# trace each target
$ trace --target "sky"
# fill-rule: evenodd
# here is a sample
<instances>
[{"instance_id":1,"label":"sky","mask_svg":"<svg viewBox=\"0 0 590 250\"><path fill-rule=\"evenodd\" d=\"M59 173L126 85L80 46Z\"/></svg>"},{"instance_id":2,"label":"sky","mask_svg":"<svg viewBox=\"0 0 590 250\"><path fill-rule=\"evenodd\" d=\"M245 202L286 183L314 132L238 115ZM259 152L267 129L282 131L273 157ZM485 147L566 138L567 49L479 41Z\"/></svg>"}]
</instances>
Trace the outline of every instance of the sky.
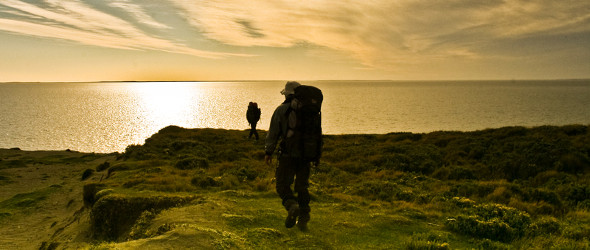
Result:
<instances>
[{"instance_id":1,"label":"sky","mask_svg":"<svg viewBox=\"0 0 590 250\"><path fill-rule=\"evenodd\" d=\"M590 78L590 1L582 0L354 0L333 1L327 0L209 0L205 1L189 0L0 0L0 82L57 81L202 81L225 80L415 80L554 79Z\"/></svg>"}]
</instances>

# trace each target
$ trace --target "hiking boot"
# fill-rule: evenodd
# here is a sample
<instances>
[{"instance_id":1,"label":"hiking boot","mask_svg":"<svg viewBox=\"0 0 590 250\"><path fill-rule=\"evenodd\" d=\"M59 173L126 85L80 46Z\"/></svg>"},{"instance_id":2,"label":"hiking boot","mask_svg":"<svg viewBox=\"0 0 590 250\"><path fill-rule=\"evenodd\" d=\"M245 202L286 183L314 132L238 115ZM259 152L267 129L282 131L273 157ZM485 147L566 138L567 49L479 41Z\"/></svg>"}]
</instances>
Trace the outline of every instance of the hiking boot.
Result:
<instances>
[{"instance_id":1,"label":"hiking boot","mask_svg":"<svg viewBox=\"0 0 590 250\"><path fill-rule=\"evenodd\" d=\"M308 229L307 224L310 219L310 217L309 213L301 213L297 222L297 226L299 229L299 230L304 232L308 231Z\"/></svg>"},{"instance_id":2,"label":"hiking boot","mask_svg":"<svg viewBox=\"0 0 590 250\"><path fill-rule=\"evenodd\" d=\"M299 205L296 203L292 203L294 204L290 204L288 209L288 213L287 217L285 221L285 225L287 228L291 228L295 225L297 221L297 217L299 216L299 211L300 213Z\"/></svg>"}]
</instances>

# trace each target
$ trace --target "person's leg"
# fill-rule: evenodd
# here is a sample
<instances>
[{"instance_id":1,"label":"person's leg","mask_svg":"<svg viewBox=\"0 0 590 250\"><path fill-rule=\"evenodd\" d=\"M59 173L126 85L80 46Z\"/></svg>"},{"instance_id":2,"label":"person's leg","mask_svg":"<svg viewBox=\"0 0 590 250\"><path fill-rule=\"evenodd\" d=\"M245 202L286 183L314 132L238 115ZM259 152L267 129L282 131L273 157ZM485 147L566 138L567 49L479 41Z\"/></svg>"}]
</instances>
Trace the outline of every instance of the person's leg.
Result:
<instances>
[{"instance_id":1,"label":"person's leg","mask_svg":"<svg viewBox=\"0 0 590 250\"><path fill-rule=\"evenodd\" d=\"M294 190L297 194L297 200L299 205L301 209L309 209L310 195L308 190L309 184L310 168L310 164L306 162L299 161L295 169L295 183Z\"/></svg>"},{"instance_id":2,"label":"person's leg","mask_svg":"<svg viewBox=\"0 0 590 250\"><path fill-rule=\"evenodd\" d=\"M293 184L295 173L294 167L289 157L281 156L278 161L278 166L275 173L276 183L276 190L282 201L283 206L287 200L297 200L291 188L292 183Z\"/></svg>"},{"instance_id":3,"label":"person's leg","mask_svg":"<svg viewBox=\"0 0 590 250\"><path fill-rule=\"evenodd\" d=\"M308 189L309 185L310 167L310 163L300 161L297 165L295 173L295 186L294 188L297 193L297 201L300 209L299 218L297 222L298 228L304 231L307 230L307 223L310 219L310 212L311 210L309 205L310 201L310 195Z\"/></svg>"},{"instance_id":4,"label":"person's leg","mask_svg":"<svg viewBox=\"0 0 590 250\"><path fill-rule=\"evenodd\" d=\"M250 139L252 135L256 132L255 127L257 125L253 124L249 124L251 125L251 129L249 133L248 139Z\"/></svg>"},{"instance_id":5,"label":"person's leg","mask_svg":"<svg viewBox=\"0 0 590 250\"><path fill-rule=\"evenodd\" d=\"M291 158L283 156L279 157L279 164L277 168L275 173L276 181L276 190L282 200L282 204L288 212L288 214L284 225L288 228L295 226L297 216L299 215L299 206L296 198L291 188L294 179L295 173L295 167Z\"/></svg>"},{"instance_id":6,"label":"person's leg","mask_svg":"<svg viewBox=\"0 0 590 250\"><path fill-rule=\"evenodd\" d=\"M255 123L252 125L251 132L252 133L254 134L257 141L259 140L259 135L256 129L256 123Z\"/></svg>"}]
</instances>

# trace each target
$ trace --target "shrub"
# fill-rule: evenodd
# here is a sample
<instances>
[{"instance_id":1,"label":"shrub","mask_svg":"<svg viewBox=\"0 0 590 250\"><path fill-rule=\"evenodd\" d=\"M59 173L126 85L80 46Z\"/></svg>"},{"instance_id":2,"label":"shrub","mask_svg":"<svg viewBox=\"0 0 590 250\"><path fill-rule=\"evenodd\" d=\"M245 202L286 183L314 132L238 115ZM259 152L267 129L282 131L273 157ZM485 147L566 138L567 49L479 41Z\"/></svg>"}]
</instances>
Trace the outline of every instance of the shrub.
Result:
<instances>
[{"instance_id":1,"label":"shrub","mask_svg":"<svg viewBox=\"0 0 590 250\"><path fill-rule=\"evenodd\" d=\"M505 244L489 240L490 239L484 239L480 241L479 241L477 245L478 245L478 249L493 250L507 250L512 249L510 246Z\"/></svg>"},{"instance_id":2,"label":"shrub","mask_svg":"<svg viewBox=\"0 0 590 250\"><path fill-rule=\"evenodd\" d=\"M253 187L255 191L262 192L273 190L274 190L274 186L271 178L256 178L256 179L253 184Z\"/></svg>"},{"instance_id":3,"label":"shrub","mask_svg":"<svg viewBox=\"0 0 590 250\"><path fill-rule=\"evenodd\" d=\"M564 178L564 174L559 172L555 170L548 170L550 171L545 171L538 174L532 179L531 178L530 183L531 185L536 187L541 186L547 183L551 180L559 179L563 179Z\"/></svg>"},{"instance_id":4,"label":"shrub","mask_svg":"<svg viewBox=\"0 0 590 250\"><path fill-rule=\"evenodd\" d=\"M91 169L86 169L83 173L81 179L81 180L85 180L89 178L93 173L94 171Z\"/></svg>"},{"instance_id":5,"label":"shrub","mask_svg":"<svg viewBox=\"0 0 590 250\"><path fill-rule=\"evenodd\" d=\"M586 225L582 225L578 226L574 226L566 228L564 228L563 232L563 236L564 236L571 239L578 240L590 239L590 227Z\"/></svg>"},{"instance_id":6,"label":"shrub","mask_svg":"<svg viewBox=\"0 0 590 250\"><path fill-rule=\"evenodd\" d=\"M341 170L346 171L352 174L359 174L365 171L367 171L374 168L373 166L367 163L359 162L351 162L345 161L347 162L341 162L335 163L331 166Z\"/></svg>"},{"instance_id":7,"label":"shrub","mask_svg":"<svg viewBox=\"0 0 590 250\"><path fill-rule=\"evenodd\" d=\"M110 167L110 163L107 161L105 161L105 162L97 166L96 169L97 172L100 172L104 170L109 168Z\"/></svg>"},{"instance_id":8,"label":"shrub","mask_svg":"<svg viewBox=\"0 0 590 250\"><path fill-rule=\"evenodd\" d=\"M447 220L446 224L451 230L455 231L476 237L487 238L487 239L508 242L523 235L531 220L529 215L525 212L520 211L516 209L497 204L475 205L471 211L472 215L460 215L456 218Z\"/></svg>"},{"instance_id":9,"label":"shrub","mask_svg":"<svg viewBox=\"0 0 590 250\"><path fill-rule=\"evenodd\" d=\"M553 191L546 190L540 189L534 189L530 194L529 193L530 197L533 201L544 201L550 204L557 206L561 206L561 201L557 193Z\"/></svg>"},{"instance_id":10,"label":"shrub","mask_svg":"<svg viewBox=\"0 0 590 250\"><path fill-rule=\"evenodd\" d=\"M202 188L215 187L220 185L220 183L210 176L199 175L192 178L191 183L192 184L195 186Z\"/></svg>"},{"instance_id":11,"label":"shrub","mask_svg":"<svg viewBox=\"0 0 590 250\"><path fill-rule=\"evenodd\" d=\"M470 208L474 206L475 205L475 201L469 199L464 197L453 197L451 200L452 203L459 207L464 208Z\"/></svg>"},{"instance_id":12,"label":"shrub","mask_svg":"<svg viewBox=\"0 0 590 250\"><path fill-rule=\"evenodd\" d=\"M433 233L422 233L420 234L414 234L410 239L410 241L404 244L405 249L410 250L439 250L450 249L450 245L447 242L448 238L443 235L437 235Z\"/></svg>"},{"instance_id":13,"label":"shrub","mask_svg":"<svg viewBox=\"0 0 590 250\"><path fill-rule=\"evenodd\" d=\"M573 185L567 186L564 191L564 195L567 200L573 205L575 206L582 202L586 200L590 197L590 186L588 185L575 184Z\"/></svg>"},{"instance_id":14,"label":"shrub","mask_svg":"<svg viewBox=\"0 0 590 250\"><path fill-rule=\"evenodd\" d=\"M237 176L233 175L229 174L231 175L224 175L220 180L220 187L225 190L227 190L236 189L240 183L240 181Z\"/></svg>"},{"instance_id":15,"label":"shrub","mask_svg":"<svg viewBox=\"0 0 590 250\"><path fill-rule=\"evenodd\" d=\"M492 193L496 189L493 185L472 181L468 181L459 183L451 188L450 193L454 196L470 197L472 196L481 197L485 197Z\"/></svg>"},{"instance_id":16,"label":"shrub","mask_svg":"<svg viewBox=\"0 0 590 250\"><path fill-rule=\"evenodd\" d=\"M583 172L590 169L590 161L588 156L578 152L566 154L562 156L557 164L557 169L562 171L575 174L576 173Z\"/></svg>"},{"instance_id":17,"label":"shrub","mask_svg":"<svg viewBox=\"0 0 590 250\"><path fill-rule=\"evenodd\" d=\"M259 174L260 173L255 170L251 168L247 167L240 167L232 174L236 175L240 180L244 181L246 180L250 181L255 180L258 176Z\"/></svg>"},{"instance_id":18,"label":"shrub","mask_svg":"<svg viewBox=\"0 0 590 250\"><path fill-rule=\"evenodd\" d=\"M157 156L149 151L148 148L140 145L128 145L126 149L122 156L125 159L147 160L153 158L157 158Z\"/></svg>"},{"instance_id":19,"label":"shrub","mask_svg":"<svg viewBox=\"0 0 590 250\"><path fill-rule=\"evenodd\" d=\"M590 199L586 199L586 200L578 202L577 207L579 209L586 210L590 211Z\"/></svg>"},{"instance_id":20,"label":"shrub","mask_svg":"<svg viewBox=\"0 0 590 250\"><path fill-rule=\"evenodd\" d=\"M198 157L190 157L192 158L187 158L179 160L175 163L174 167L178 169L185 170L198 168L205 169L209 167L209 163L207 159L202 158Z\"/></svg>"},{"instance_id":21,"label":"shrub","mask_svg":"<svg viewBox=\"0 0 590 250\"><path fill-rule=\"evenodd\" d=\"M562 127L561 128L565 134L566 134L569 136L573 136L585 134L588 131L587 126L579 125L566 125Z\"/></svg>"},{"instance_id":22,"label":"shrub","mask_svg":"<svg viewBox=\"0 0 590 250\"><path fill-rule=\"evenodd\" d=\"M391 201L394 196L399 192L400 192L400 188L394 182L386 181L370 181L368 180L363 182L358 183L353 189L353 194L354 194L366 197L370 199L378 199L386 201Z\"/></svg>"},{"instance_id":23,"label":"shrub","mask_svg":"<svg viewBox=\"0 0 590 250\"><path fill-rule=\"evenodd\" d=\"M442 180L453 180L472 179L476 179L476 177L472 170L469 169L464 167L442 167L437 169L432 173L432 177Z\"/></svg>"},{"instance_id":24,"label":"shrub","mask_svg":"<svg viewBox=\"0 0 590 250\"><path fill-rule=\"evenodd\" d=\"M561 226L558 220L553 217L543 217L538 220L530 225L529 227L528 234L531 236L536 236L546 234L556 234L560 233L561 227Z\"/></svg>"}]
</instances>

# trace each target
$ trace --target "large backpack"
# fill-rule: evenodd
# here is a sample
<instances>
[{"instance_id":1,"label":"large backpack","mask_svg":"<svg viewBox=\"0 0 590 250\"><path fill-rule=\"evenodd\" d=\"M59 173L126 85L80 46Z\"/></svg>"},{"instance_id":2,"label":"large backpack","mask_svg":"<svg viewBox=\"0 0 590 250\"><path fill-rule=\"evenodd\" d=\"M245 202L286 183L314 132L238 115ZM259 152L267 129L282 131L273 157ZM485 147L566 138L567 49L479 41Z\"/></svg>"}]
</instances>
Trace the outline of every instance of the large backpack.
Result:
<instances>
[{"instance_id":1,"label":"large backpack","mask_svg":"<svg viewBox=\"0 0 590 250\"><path fill-rule=\"evenodd\" d=\"M247 112L247 119L249 123L253 124L257 123L260 119L261 111L258 107L256 103L250 102Z\"/></svg>"},{"instance_id":2,"label":"large backpack","mask_svg":"<svg viewBox=\"0 0 590 250\"><path fill-rule=\"evenodd\" d=\"M294 95L287 113L288 117L288 127L285 139L285 150L290 156L299 157L309 162L319 162L323 144L322 138L321 117L321 107L323 99L323 95L320 89L312 86L302 85L294 89Z\"/></svg>"}]
</instances>

